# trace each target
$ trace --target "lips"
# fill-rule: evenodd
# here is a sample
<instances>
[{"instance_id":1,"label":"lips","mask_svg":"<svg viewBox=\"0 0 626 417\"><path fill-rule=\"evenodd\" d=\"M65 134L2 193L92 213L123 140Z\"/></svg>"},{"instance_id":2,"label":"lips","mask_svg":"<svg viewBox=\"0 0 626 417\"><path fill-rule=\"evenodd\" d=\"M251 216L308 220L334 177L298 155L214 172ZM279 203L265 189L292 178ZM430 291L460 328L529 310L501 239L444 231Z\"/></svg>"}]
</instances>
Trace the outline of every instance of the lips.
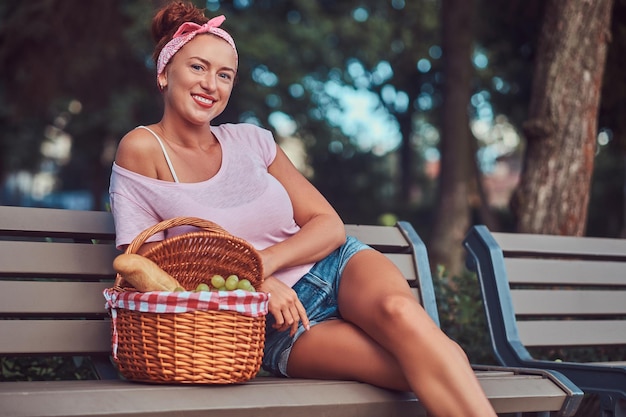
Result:
<instances>
[{"instance_id":1,"label":"lips","mask_svg":"<svg viewBox=\"0 0 626 417\"><path fill-rule=\"evenodd\" d=\"M201 105L205 107L211 107L215 102L216 101L212 98L207 96L199 95L194 95L196 94L192 95L192 98Z\"/></svg>"}]
</instances>

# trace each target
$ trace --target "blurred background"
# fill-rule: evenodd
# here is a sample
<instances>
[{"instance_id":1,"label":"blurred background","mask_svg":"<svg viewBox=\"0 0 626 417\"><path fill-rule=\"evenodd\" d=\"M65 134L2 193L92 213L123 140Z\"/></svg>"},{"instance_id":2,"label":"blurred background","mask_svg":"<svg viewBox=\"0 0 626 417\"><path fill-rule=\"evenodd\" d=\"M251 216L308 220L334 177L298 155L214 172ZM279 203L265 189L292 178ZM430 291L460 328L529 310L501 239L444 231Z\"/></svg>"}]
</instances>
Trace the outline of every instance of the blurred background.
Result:
<instances>
[{"instance_id":1,"label":"blurred background","mask_svg":"<svg viewBox=\"0 0 626 417\"><path fill-rule=\"evenodd\" d=\"M429 244L455 232L438 226L463 217L462 229L473 223L486 223L496 230L516 230L516 218L510 203L522 174L534 66L547 4L544 0L509 1L491 0L314 0L199 0L194 3L207 9L207 16L226 14L225 28L235 37L241 57L239 79L227 110L217 122L252 122L272 130L287 154L333 204L347 223L392 224L398 219L410 221ZM0 204L94 210L107 210L110 169L119 138L137 125L158 122L163 105L155 83L149 23L161 0L3 0L0 9ZM589 198L588 211L577 217L586 234L596 236L625 236L625 83L623 74L626 38L625 0L614 0L610 20L600 22L609 41L606 62L574 62L573 66L591 65L603 78L594 132L593 182L585 188ZM447 110L461 92L461 113ZM461 196L455 207L446 204L445 195ZM455 171L456 183L443 181L441 175ZM582 16L590 26L598 16ZM579 196L586 208L586 195Z\"/></svg>"}]
</instances>

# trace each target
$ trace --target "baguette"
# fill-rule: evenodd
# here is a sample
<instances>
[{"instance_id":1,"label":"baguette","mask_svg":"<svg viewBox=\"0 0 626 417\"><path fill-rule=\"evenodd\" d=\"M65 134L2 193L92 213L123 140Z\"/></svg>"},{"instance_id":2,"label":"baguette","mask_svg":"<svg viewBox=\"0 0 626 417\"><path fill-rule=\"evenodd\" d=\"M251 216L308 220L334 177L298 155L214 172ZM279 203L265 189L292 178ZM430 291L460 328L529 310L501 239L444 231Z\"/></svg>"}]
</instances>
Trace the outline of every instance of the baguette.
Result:
<instances>
[{"instance_id":1,"label":"baguette","mask_svg":"<svg viewBox=\"0 0 626 417\"><path fill-rule=\"evenodd\" d=\"M179 287L182 287L180 283L155 263L149 259L137 254L121 254L114 259L113 266L117 273L138 291L142 292L157 291L173 291Z\"/></svg>"}]
</instances>

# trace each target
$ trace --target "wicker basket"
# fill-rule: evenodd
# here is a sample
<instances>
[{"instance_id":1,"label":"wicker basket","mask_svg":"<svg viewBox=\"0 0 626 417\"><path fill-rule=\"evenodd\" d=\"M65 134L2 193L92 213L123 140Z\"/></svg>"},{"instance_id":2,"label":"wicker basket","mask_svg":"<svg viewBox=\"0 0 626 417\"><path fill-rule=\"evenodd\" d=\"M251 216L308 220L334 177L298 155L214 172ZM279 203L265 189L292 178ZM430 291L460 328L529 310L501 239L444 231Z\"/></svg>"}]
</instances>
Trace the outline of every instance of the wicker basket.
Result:
<instances>
[{"instance_id":1,"label":"wicker basket","mask_svg":"<svg viewBox=\"0 0 626 417\"><path fill-rule=\"evenodd\" d=\"M117 350L116 362L122 375L129 380L162 383L226 384L244 382L255 376L260 369L265 339L265 316L251 317L232 311L213 310L178 313L149 313L120 309L116 312ZM248 279L257 290L263 279L261 258L249 243L231 235L214 223L193 217L181 217L164 221L144 231L128 246L126 253L135 253L150 236L176 226L194 226L202 229L163 240L143 255L150 259L178 280L186 290L193 290L201 282L207 282L213 274L228 275L233 274ZM114 285L117 290L128 291L135 290L118 275Z\"/></svg>"}]
</instances>

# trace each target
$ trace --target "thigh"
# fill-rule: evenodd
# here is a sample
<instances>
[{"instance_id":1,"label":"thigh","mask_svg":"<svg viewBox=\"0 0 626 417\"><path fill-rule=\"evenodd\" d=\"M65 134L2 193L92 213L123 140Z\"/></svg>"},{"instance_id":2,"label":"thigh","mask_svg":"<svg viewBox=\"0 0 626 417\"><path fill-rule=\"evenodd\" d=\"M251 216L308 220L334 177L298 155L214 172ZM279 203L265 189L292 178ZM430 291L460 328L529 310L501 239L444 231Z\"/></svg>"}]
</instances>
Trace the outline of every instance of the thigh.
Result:
<instances>
[{"instance_id":1,"label":"thigh","mask_svg":"<svg viewBox=\"0 0 626 417\"><path fill-rule=\"evenodd\" d=\"M375 250L364 250L354 255L347 263L341 277L338 295L338 303L341 314L346 317L374 311L375 304L386 297L405 297L416 301L416 305L421 308L406 279L398 268L383 254Z\"/></svg>"},{"instance_id":2,"label":"thigh","mask_svg":"<svg viewBox=\"0 0 626 417\"><path fill-rule=\"evenodd\" d=\"M293 346L288 363L288 374L293 377L324 379L353 380L369 383L391 389L402 390L409 390L408 384L396 360L382 347L356 326L341 319L335 319L318 324L300 336Z\"/></svg>"},{"instance_id":3,"label":"thigh","mask_svg":"<svg viewBox=\"0 0 626 417\"><path fill-rule=\"evenodd\" d=\"M425 311L415 296L401 272L389 259L378 251L366 250L355 254L346 265L341 278L338 297L338 307L343 318L359 327L398 357L399 352L395 348L410 339L417 343L431 337L434 333L438 333L439 329Z\"/></svg>"}]
</instances>

